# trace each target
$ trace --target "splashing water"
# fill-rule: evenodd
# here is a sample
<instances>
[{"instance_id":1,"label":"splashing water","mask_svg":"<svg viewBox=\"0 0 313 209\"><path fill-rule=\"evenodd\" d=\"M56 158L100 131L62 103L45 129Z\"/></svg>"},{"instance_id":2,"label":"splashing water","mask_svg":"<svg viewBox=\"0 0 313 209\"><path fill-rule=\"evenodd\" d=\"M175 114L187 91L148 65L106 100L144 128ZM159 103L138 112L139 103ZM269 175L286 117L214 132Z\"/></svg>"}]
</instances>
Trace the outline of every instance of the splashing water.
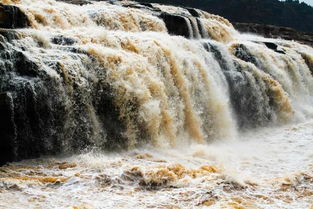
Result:
<instances>
[{"instance_id":1,"label":"splashing water","mask_svg":"<svg viewBox=\"0 0 313 209\"><path fill-rule=\"evenodd\" d=\"M279 128L269 128L240 136L241 141L223 142L216 142L209 145L202 145L182 146L178 149L157 149L149 147L124 153L114 154L94 152L68 157L46 158L15 163L2 167L0 171L1 180L0 201L0 207L7 208L27 208L31 206L43 208L190 208L308 208L312 205L313 181L312 143L311 139L313 122L310 121L296 125L289 125Z\"/></svg>"},{"instance_id":2,"label":"splashing water","mask_svg":"<svg viewBox=\"0 0 313 209\"><path fill-rule=\"evenodd\" d=\"M71 156L46 157L10 164L0 168L0 207L11 208L189 208L307 208L313 205L312 161L313 149L312 137L313 48L291 41L262 38L254 35L239 34L226 19L202 11L155 4L144 5L133 2L94 2L83 5L76 5L50 0L5 0L4 4L18 7L26 16L30 27L17 29L0 29L1 52L0 57L0 110L5 109L8 116L0 120L10 124L4 141L12 139L8 151L11 160L18 160L42 155L71 154L86 148L88 153Z\"/></svg>"}]
</instances>

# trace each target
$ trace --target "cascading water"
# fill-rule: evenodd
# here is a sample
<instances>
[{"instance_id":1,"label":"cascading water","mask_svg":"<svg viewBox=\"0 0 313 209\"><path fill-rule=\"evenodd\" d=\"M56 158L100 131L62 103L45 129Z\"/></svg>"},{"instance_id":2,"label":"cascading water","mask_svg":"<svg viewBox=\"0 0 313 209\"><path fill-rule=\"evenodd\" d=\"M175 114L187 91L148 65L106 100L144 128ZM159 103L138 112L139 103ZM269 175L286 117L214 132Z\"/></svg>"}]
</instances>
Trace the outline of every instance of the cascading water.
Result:
<instances>
[{"instance_id":1,"label":"cascading water","mask_svg":"<svg viewBox=\"0 0 313 209\"><path fill-rule=\"evenodd\" d=\"M54 154L71 153L87 148L96 148L109 151L118 150L132 150L136 148L150 146L165 149L177 148L186 145L202 146L214 142L231 141L243 133L248 135L251 131L261 127L281 126L309 120L313 115L313 51L311 47L290 41L270 39L249 35L239 34L226 19L195 9L124 1L102 2L83 2L77 5L51 0L3 0L0 6L0 102L1 146L0 163ZM127 179L145 178L140 185L156 187L172 181L181 180L181 176L196 177L206 172L216 173L215 167L203 167L199 170L190 170L177 166L155 171L147 171L144 175L137 168L120 174L113 173ZM56 180L43 177L33 178L27 173L27 177L17 177L18 181L37 180L42 183L55 183ZM10 178L16 176L7 171L0 171L2 185L9 185ZM201 201L196 198L200 205L213 204L219 199L213 195L209 201ZM150 154L136 155L135 160L151 158ZM244 189L239 185L233 184L227 181L231 187ZM163 175L164 180L150 180ZM171 172L174 178L163 172ZM135 207L126 203L124 207ZM182 208L192 206L181 204ZM188 153L194 157L199 154ZM60 203L59 207L68 207ZM78 160L73 164L83 163ZM175 208L165 206L160 208ZM193 164L205 163L201 161Z\"/></svg>"}]
</instances>

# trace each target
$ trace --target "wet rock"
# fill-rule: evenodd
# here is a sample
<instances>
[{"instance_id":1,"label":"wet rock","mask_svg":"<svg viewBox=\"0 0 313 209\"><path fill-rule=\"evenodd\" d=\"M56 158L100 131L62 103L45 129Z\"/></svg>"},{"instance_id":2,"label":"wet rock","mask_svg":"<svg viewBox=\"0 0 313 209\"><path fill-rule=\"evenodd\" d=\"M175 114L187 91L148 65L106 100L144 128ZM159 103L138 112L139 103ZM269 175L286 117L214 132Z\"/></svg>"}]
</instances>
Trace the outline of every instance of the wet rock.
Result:
<instances>
[{"instance_id":1,"label":"wet rock","mask_svg":"<svg viewBox=\"0 0 313 209\"><path fill-rule=\"evenodd\" d=\"M268 97L267 92L260 91L259 85L260 86L264 85L262 80L257 79L251 76L251 74L244 69L242 67L239 63L235 62L236 73L225 73L228 82L230 87L231 96L231 102L238 116L238 123L241 128L252 128L265 125L269 123L274 118L272 107L269 102L270 100Z\"/></svg>"},{"instance_id":2,"label":"wet rock","mask_svg":"<svg viewBox=\"0 0 313 209\"><path fill-rule=\"evenodd\" d=\"M1 135L0 142L0 165L2 165L7 162L9 161L13 161L15 158L16 153L15 152L16 129L14 122L14 107L13 100L12 96L10 92L4 92L0 93L0 128L1 126L0 133L0 137Z\"/></svg>"},{"instance_id":3,"label":"wet rock","mask_svg":"<svg viewBox=\"0 0 313 209\"><path fill-rule=\"evenodd\" d=\"M278 47L278 45L274 43L270 42L264 42L264 44L265 44L267 48L271 49L276 52L279 53L284 54L286 53L282 50L279 50Z\"/></svg>"},{"instance_id":4,"label":"wet rock","mask_svg":"<svg viewBox=\"0 0 313 209\"><path fill-rule=\"evenodd\" d=\"M23 76L36 77L40 73L38 70L38 65L30 60L27 56L25 56L23 52L17 52L14 54L15 64L15 68L14 68L17 72L19 74Z\"/></svg>"},{"instance_id":5,"label":"wet rock","mask_svg":"<svg viewBox=\"0 0 313 209\"><path fill-rule=\"evenodd\" d=\"M13 47L13 40L11 34L15 35L14 31L5 32L0 29L0 45L1 49L0 54L0 125L5 128L0 130L0 145L1 165L7 162L39 157L43 155L51 155L59 153L65 149L69 152L76 151L94 146L103 149L113 150L127 147L128 138L124 135L126 128L118 108L114 103L114 94L109 83L97 82L97 80L88 81L89 77L77 76L71 67L77 67L76 63L83 59L86 61L85 65L78 66L99 72L99 75L94 75L101 80L103 69L95 69L87 52L71 47L63 47L70 54L69 59L61 63L62 55L54 57L38 57L36 61L19 47ZM54 41L60 44L72 44L73 40L58 36ZM73 165L61 165L60 169L69 168ZM81 86L79 79L85 79L85 86ZM133 106L135 112L135 104L129 103L129 107ZM97 116L97 120L92 113L94 112ZM90 60L89 66L86 60ZM75 66L65 66L66 64Z\"/></svg>"},{"instance_id":6,"label":"wet rock","mask_svg":"<svg viewBox=\"0 0 313 209\"><path fill-rule=\"evenodd\" d=\"M66 2L66 3L78 5L84 5L92 3L90 2L92 1L84 0L56 0L59 1Z\"/></svg>"},{"instance_id":7,"label":"wet rock","mask_svg":"<svg viewBox=\"0 0 313 209\"><path fill-rule=\"evenodd\" d=\"M218 62L225 76L229 86L230 96L230 100L233 107L234 111L237 116L238 124L240 128L248 128L260 126L264 125L268 123L272 120L273 116L271 105L269 103L269 97L266 93L268 92L260 92L259 86L264 85L261 80L255 78L245 69L241 65L238 61L234 60L231 66L225 59L222 52L215 45L209 44L204 43L204 46L210 53L211 51ZM233 46L233 52L236 57L246 62L249 62L257 66L258 64L257 60L249 51L247 47L242 44Z\"/></svg>"},{"instance_id":8,"label":"wet rock","mask_svg":"<svg viewBox=\"0 0 313 209\"><path fill-rule=\"evenodd\" d=\"M153 4L145 3L130 2L126 2L121 5L121 6L133 8L140 9L146 9L150 10L155 8L151 5Z\"/></svg>"},{"instance_id":9,"label":"wet rock","mask_svg":"<svg viewBox=\"0 0 313 209\"><path fill-rule=\"evenodd\" d=\"M208 36L207 32L204 25L203 24L200 19L201 18L196 18L196 20L200 34L201 37L203 38L207 38Z\"/></svg>"},{"instance_id":10,"label":"wet rock","mask_svg":"<svg viewBox=\"0 0 313 209\"><path fill-rule=\"evenodd\" d=\"M55 44L62 45L72 45L76 43L77 41L75 39L67 37L65 37L61 35L57 36L56 36L52 38L51 42Z\"/></svg>"},{"instance_id":11,"label":"wet rock","mask_svg":"<svg viewBox=\"0 0 313 209\"><path fill-rule=\"evenodd\" d=\"M188 7L186 8L190 14L194 17L201 17L201 14L194 8L190 8Z\"/></svg>"},{"instance_id":12,"label":"wet rock","mask_svg":"<svg viewBox=\"0 0 313 209\"><path fill-rule=\"evenodd\" d=\"M77 5L81 5L92 4L92 2L97 1L104 1L111 4L118 4L119 0L57 0L55 1L59 1L71 4Z\"/></svg>"},{"instance_id":13,"label":"wet rock","mask_svg":"<svg viewBox=\"0 0 313 209\"><path fill-rule=\"evenodd\" d=\"M264 43L266 46L267 47L270 49L275 50L273 51L277 50L277 46L278 48L277 44L269 42L264 42Z\"/></svg>"},{"instance_id":14,"label":"wet rock","mask_svg":"<svg viewBox=\"0 0 313 209\"><path fill-rule=\"evenodd\" d=\"M18 32L16 30L12 29L6 29L0 28L0 36L1 34L0 42L8 42L6 41L11 42L13 40L18 38Z\"/></svg>"},{"instance_id":15,"label":"wet rock","mask_svg":"<svg viewBox=\"0 0 313 209\"><path fill-rule=\"evenodd\" d=\"M240 44L234 47L234 55L238 58L244 61L252 63L256 65L257 65L257 61L255 57L251 54L246 46L242 44Z\"/></svg>"},{"instance_id":16,"label":"wet rock","mask_svg":"<svg viewBox=\"0 0 313 209\"><path fill-rule=\"evenodd\" d=\"M234 22L233 25L237 30L241 32L245 32L259 34L265 37L272 38L280 38L288 40L294 40L308 45L313 46L313 34L304 32L297 31L291 28L285 27L281 27L277 26L260 24L252 23L240 23Z\"/></svg>"},{"instance_id":17,"label":"wet rock","mask_svg":"<svg viewBox=\"0 0 313 209\"><path fill-rule=\"evenodd\" d=\"M18 7L10 5L5 5L0 3L0 28L12 28L10 29L18 28L22 28L27 27L31 24L30 23L27 17Z\"/></svg>"},{"instance_id":18,"label":"wet rock","mask_svg":"<svg viewBox=\"0 0 313 209\"><path fill-rule=\"evenodd\" d=\"M192 38L191 32L190 29L190 22L188 18L183 16L171 14L163 12L159 17L163 19L170 34L175 35L183 36L187 38Z\"/></svg>"},{"instance_id":19,"label":"wet rock","mask_svg":"<svg viewBox=\"0 0 313 209\"><path fill-rule=\"evenodd\" d=\"M142 3L138 3L140 4L147 7L154 8L152 4L150 3L140 2Z\"/></svg>"},{"instance_id":20,"label":"wet rock","mask_svg":"<svg viewBox=\"0 0 313 209\"><path fill-rule=\"evenodd\" d=\"M50 128L63 120L57 122L55 115L60 113L52 111L51 102L52 99L47 89L49 85L44 81L49 77L40 68L37 64L25 56L22 51L13 50L10 45L3 43L3 49L0 53L0 58L2 61L0 64L0 97L1 103L0 108L1 116L0 120L1 126L6 128L0 130L1 134L0 146L2 150L1 164L11 161L35 157L38 157L49 150L51 151L57 147L50 142L56 142L56 139L52 139L54 135ZM56 108L58 105L54 104Z\"/></svg>"},{"instance_id":21,"label":"wet rock","mask_svg":"<svg viewBox=\"0 0 313 209\"><path fill-rule=\"evenodd\" d=\"M155 15L159 15L161 11L159 8L154 7L151 3L141 2L122 1L109 1L109 3L116 5L122 6L125 7L134 8L143 10L147 10L152 11Z\"/></svg>"},{"instance_id":22,"label":"wet rock","mask_svg":"<svg viewBox=\"0 0 313 209\"><path fill-rule=\"evenodd\" d=\"M101 123L103 130L105 130L107 136L103 146L104 147L109 150L115 150L122 149L127 147L127 140L126 136L122 133L124 133L127 127L126 123L120 118L119 108L115 105L114 100L114 95L113 90L109 84L104 84L99 83L95 88L95 94L93 102L93 106L94 106L97 114Z\"/></svg>"}]
</instances>

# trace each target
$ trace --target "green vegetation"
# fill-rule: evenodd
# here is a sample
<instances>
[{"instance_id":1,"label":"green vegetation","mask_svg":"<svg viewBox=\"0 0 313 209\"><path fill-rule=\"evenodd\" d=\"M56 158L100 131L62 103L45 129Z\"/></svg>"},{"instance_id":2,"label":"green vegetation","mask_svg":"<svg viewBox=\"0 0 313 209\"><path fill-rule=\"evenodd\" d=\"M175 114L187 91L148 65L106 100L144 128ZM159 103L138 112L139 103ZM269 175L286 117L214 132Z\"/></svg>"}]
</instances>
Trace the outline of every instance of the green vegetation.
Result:
<instances>
[{"instance_id":1,"label":"green vegetation","mask_svg":"<svg viewBox=\"0 0 313 209\"><path fill-rule=\"evenodd\" d=\"M220 15L234 22L258 23L289 27L302 31L313 32L313 8L305 3L301 3L297 0L288 0L284 1L274 0L137 0L140 2L151 2L176 5L198 8L207 11L211 13Z\"/></svg>"}]
</instances>

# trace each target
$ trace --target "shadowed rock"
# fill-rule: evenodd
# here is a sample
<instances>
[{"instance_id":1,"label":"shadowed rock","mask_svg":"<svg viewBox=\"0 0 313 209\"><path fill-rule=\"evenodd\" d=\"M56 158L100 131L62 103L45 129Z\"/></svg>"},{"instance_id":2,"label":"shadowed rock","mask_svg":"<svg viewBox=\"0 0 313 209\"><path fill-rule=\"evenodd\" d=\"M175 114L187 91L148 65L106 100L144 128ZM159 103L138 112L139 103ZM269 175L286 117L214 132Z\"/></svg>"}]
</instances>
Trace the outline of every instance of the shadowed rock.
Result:
<instances>
[{"instance_id":1,"label":"shadowed rock","mask_svg":"<svg viewBox=\"0 0 313 209\"><path fill-rule=\"evenodd\" d=\"M11 161L15 160L16 153L15 152L16 129L16 128L14 124L14 108L12 96L9 92L2 92L4 93L0 93L0 116L1 114L0 121L0 137L1 135L0 142L0 165L1 165L9 161Z\"/></svg>"},{"instance_id":2,"label":"shadowed rock","mask_svg":"<svg viewBox=\"0 0 313 209\"><path fill-rule=\"evenodd\" d=\"M173 35L178 35L183 36L187 38L192 38L191 32L190 29L190 23L188 18L178 15L171 14L163 12L162 14L161 12L160 18L162 18L165 23L169 33Z\"/></svg>"},{"instance_id":3,"label":"shadowed rock","mask_svg":"<svg viewBox=\"0 0 313 209\"><path fill-rule=\"evenodd\" d=\"M282 50L279 50L278 47L278 45L274 43L270 42L264 42L264 44L265 44L267 48L271 49L276 52L279 53L284 54L286 53Z\"/></svg>"},{"instance_id":4,"label":"shadowed rock","mask_svg":"<svg viewBox=\"0 0 313 209\"><path fill-rule=\"evenodd\" d=\"M218 48L212 44L208 43L204 43L204 47L205 47L207 51L212 52L214 56L218 62L224 74L228 84L229 88L230 96L230 100L237 118L239 128L248 128L262 126L268 123L272 120L273 114L271 106L268 101L269 101L268 96L265 91L262 93L258 88L259 85L263 85L260 80L258 80L251 76L250 73L243 69L239 63L234 59L231 66L225 59L222 52ZM247 48L243 45L239 45L236 49L235 56L245 61L257 64L257 60L250 54Z\"/></svg>"},{"instance_id":5,"label":"shadowed rock","mask_svg":"<svg viewBox=\"0 0 313 209\"><path fill-rule=\"evenodd\" d=\"M257 66L258 66L258 64L257 59L253 56L245 45L241 44L239 44L239 45L235 47L234 55L238 58L244 61L252 63Z\"/></svg>"},{"instance_id":6,"label":"shadowed rock","mask_svg":"<svg viewBox=\"0 0 313 209\"><path fill-rule=\"evenodd\" d=\"M18 28L22 28L27 27L30 25L29 21L27 17L18 7L10 5L5 5L0 3L0 28L12 28L10 29Z\"/></svg>"},{"instance_id":7,"label":"shadowed rock","mask_svg":"<svg viewBox=\"0 0 313 209\"><path fill-rule=\"evenodd\" d=\"M76 43L76 40L72 38L61 36L63 35L61 35L53 37L51 41L52 41L52 43L60 45L72 45Z\"/></svg>"},{"instance_id":8,"label":"shadowed rock","mask_svg":"<svg viewBox=\"0 0 313 209\"><path fill-rule=\"evenodd\" d=\"M258 34L268 38L280 38L288 40L294 40L307 45L313 46L313 34L311 33L300 32L293 29L292 28L275 26L271 25L258 24L254 23L236 23L236 22L232 24L237 30L241 32L252 33Z\"/></svg>"},{"instance_id":9,"label":"shadowed rock","mask_svg":"<svg viewBox=\"0 0 313 209\"><path fill-rule=\"evenodd\" d=\"M186 8L190 14L194 17L201 17L201 14L194 8L190 8L188 7Z\"/></svg>"},{"instance_id":10,"label":"shadowed rock","mask_svg":"<svg viewBox=\"0 0 313 209\"><path fill-rule=\"evenodd\" d=\"M56 0L59 1L66 2L66 3L78 5L84 5L92 3L91 2L87 0Z\"/></svg>"},{"instance_id":11,"label":"shadowed rock","mask_svg":"<svg viewBox=\"0 0 313 209\"><path fill-rule=\"evenodd\" d=\"M63 151L74 152L97 145L98 148L111 150L127 147L127 139L123 134L126 128L124 123L120 116L120 111L113 101L114 94L109 84L97 83L87 77L81 78L87 80L85 87L75 81L75 75L69 75L67 70L63 64L70 64L82 59L94 62L87 53L81 50L75 50L74 46L66 47L73 42L65 38L56 36L55 42L64 46L61 48L71 53L68 63L62 59L62 53L53 59L49 55L41 57L36 56L43 61L39 64L19 47L12 47L16 35L14 30L0 30L0 120L0 166L8 162L39 157L43 155L57 154ZM81 66L93 70L89 73L103 72L103 69L96 69L92 66ZM59 75L61 79L57 79L47 72L47 68ZM93 116L92 111L99 117L98 122ZM101 80L104 75L94 75Z\"/></svg>"}]
</instances>

